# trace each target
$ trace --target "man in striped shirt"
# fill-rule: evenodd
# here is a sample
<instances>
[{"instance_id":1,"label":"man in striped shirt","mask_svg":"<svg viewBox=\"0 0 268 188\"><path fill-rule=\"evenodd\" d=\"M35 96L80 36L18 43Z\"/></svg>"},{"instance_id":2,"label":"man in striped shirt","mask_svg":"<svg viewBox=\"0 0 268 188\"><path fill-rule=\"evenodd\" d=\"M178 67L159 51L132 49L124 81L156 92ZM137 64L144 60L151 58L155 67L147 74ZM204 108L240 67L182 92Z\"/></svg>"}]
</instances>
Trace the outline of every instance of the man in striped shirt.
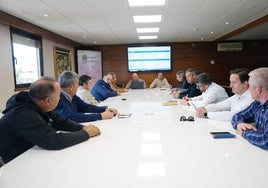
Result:
<instances>
[{"instance_id":1,"label":"man in striped shirt","mask_svg":"<svg viewBox=\"0 0 268 188\"><path fill-rule=\"evenodd\" d=\"M235 129L237 129L237 132L252 144L257 146L263 149L268 150L268 67L260 68L254 70L249 73L250 78L249 79L249 87L252 98L255 100L250 106L234 115L232 119L232 124Z\"/></svg>"}]
</instances>

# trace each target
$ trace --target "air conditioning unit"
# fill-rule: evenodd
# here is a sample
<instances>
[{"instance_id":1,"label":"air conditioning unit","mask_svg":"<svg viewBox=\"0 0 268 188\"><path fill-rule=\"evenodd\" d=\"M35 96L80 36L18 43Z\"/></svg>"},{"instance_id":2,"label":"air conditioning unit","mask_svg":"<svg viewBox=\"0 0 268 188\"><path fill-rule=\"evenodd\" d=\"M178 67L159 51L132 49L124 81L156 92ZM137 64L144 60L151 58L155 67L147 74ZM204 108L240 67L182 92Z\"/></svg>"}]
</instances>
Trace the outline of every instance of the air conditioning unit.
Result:
<instances>
[{"instance_id":1,"label":"air conditioning unit","mask_svg":"<svg viewBox=\"0 0 268 188\"><path fill-rule=\"evenodd\" d=\"M217 46L217 50L218 52L225 51L242 51L243 46L242 42L237 42L235 43L218 43Z\"/></svg>"}]
</instances>

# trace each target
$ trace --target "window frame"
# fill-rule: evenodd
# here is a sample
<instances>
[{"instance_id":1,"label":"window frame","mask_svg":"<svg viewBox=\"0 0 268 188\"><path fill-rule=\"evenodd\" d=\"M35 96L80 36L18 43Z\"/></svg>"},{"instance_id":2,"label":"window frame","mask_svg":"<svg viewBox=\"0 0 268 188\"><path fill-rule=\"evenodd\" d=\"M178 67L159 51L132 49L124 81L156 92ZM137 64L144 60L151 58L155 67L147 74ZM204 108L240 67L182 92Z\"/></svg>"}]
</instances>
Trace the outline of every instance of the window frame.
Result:
<instances>
[{"instance_id":1,"label":"window frame","mask_svg":"<svg viewBox=\"0 0 268 188\"><path fill-rule=\"evenodd\" d=\"M32 34L29 33L18 29L16 28L12 28L11 26L10 30L10 34L12 58L13 74L14 81L15 91L27 89L30 87L31 83L29 83L17 84L16 73L16 67L15 65L16 61L14 56L13 34L19 35L22 37L29 38L33 40L38 41L40 45L39 52L39 65L38 70L39 68L40 73L39 77L43 76L44 69L43 60L43 55L42 42L42 38L39 36Z\"/></svg>"}]
</instances>

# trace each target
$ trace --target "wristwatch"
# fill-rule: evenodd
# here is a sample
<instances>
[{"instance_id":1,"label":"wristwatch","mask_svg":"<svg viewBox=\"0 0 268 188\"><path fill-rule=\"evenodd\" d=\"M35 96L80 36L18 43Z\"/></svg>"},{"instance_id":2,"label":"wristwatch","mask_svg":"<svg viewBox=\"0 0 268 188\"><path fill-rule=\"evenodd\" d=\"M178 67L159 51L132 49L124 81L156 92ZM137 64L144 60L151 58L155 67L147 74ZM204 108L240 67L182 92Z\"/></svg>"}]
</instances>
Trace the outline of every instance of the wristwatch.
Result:
<instances>
[{"instance_id":1,"label":"wristwatch","mask_svg":"<svg viewBox=\"0 0 268 188\"><path fill-rule=\"evenodd\" d=\"M209 118L208 117L207 115L208 115L206 111L204 114L203 114L205 118Z\"/></svg>"}]
</instances>

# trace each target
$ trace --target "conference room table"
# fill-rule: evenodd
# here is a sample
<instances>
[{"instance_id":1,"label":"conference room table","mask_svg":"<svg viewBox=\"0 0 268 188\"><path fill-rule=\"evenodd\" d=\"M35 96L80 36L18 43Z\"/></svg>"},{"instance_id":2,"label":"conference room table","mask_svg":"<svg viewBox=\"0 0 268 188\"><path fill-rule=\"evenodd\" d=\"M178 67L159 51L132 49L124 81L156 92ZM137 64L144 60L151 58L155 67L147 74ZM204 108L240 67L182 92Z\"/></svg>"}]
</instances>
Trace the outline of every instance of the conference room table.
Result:
<instances>
[{"instance_id":1,"label":"conference room table","mask_svg":"<svg viewBox=\"0 0 268 188\"><path fill-rule=\"evenodd\" d=\"M0 188L115 188L195 188L199 187L206 188L268 188L268 182L267 174L268 168L268 152L251 144L237 134L229 122L217 121L196 117L194 109L189 106L178 105L164 106L163 103L172 100L169 89L158 89L129 90L128 92L116 97L109 98L100 104L118 109L119 113L127 115L131 113L131 116L115 117L111 119L92 122L84 124L93 124L99 127L101 131L101 135L82 143L68 148L56 151L50 151L35 146L13 160L0 169ZM228 131L235 134L236 138L214 139L209 133L214 131ZM180 116L194 116L195 121L180 121Z\"/></svg>"}]
</instances>

